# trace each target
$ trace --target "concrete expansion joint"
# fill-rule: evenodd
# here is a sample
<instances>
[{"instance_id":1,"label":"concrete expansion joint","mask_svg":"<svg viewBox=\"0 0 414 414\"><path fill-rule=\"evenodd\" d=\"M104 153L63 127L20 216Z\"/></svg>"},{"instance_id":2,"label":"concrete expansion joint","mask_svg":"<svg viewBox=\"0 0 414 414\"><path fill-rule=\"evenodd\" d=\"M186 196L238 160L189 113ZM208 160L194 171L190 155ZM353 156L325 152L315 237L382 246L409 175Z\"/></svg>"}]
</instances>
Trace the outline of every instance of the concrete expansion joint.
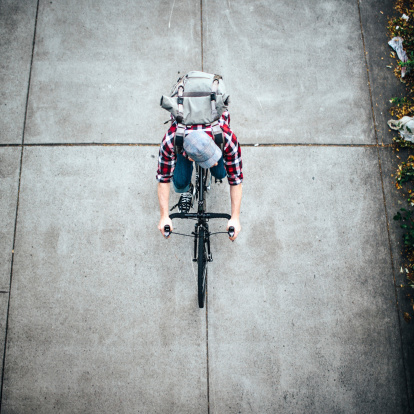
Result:
<instances>
[{"instance_id":1,"label":"concrete expansion joint","mask_svg":"<svg viewBox=\"0 0 414 414\"><path fill-rule=\"evenodd\" d=\"M0 144L0 148L5 147L16 147L20 148L29 147L78 147L99 146L116 147L120 146L145 147L158 147L160 143L154 144L156 143L26 143L22 144Z\"/></svg>"},{"instance_id":2,"label":"concrete expansion joint","mask_svg":"<svg viewBox=\"0 0 414 414\"><path fill-rule=\"evenodd\" d=\"M250 143L241 144L242 147L286 147L290 146L295 147L301 146L299 147L351 147L374 148L393 148L393 144L377 144L379 143L371 144L350 144L328 143L259 143L261 144L256 143L254 144Z\"/></svg>"},{"instance_id":3,"label":"concrete expansion joint","mask_svg":"<svg viewBox=\"0 0 414 414\"><path fill-rule=\"evenodd\" d=\"M158 147L160 143L26 143L22 144L0 144L0 148L4 148L13 147L17 148L32 147L121 147L125 146L136 147ZM394 144L391 143L387 144L382 143L382 144L377 143L373 144L351 144L329 143L242 143L241 147L320 147L351 147L374 148L393 148Z\"/></svg>"},{"instance_id":4,"label":"concrete expansion joint","mask_svg":"<svg viewBox=\"0 0 414 414\"><path fill-rule=\"evenodd\" d=\"M1 376L0 393L0 413L2 412L3 404L3 393L5 370L5 365L7 350L8 333L10 309L10 298L13 280L14 256L15 245L16 241L17 225L19 211L20 195L23 160L24 147L28 112L29 101L31 84L33 64L35 47L36 43L37 27L40 0L37 0L36 11L33 34L33 38L31 52L30 65L26 96L23 127L22 134L22 139L21 144L17 147L21 147L20 156L18 187L16 204L14 228L13 239L13 249L10 272L9 285L8 291L0 291L0 293L4 293L8 295L7 302L7 308L5 324L5 330Z\"/></svg>"}]
</instances>

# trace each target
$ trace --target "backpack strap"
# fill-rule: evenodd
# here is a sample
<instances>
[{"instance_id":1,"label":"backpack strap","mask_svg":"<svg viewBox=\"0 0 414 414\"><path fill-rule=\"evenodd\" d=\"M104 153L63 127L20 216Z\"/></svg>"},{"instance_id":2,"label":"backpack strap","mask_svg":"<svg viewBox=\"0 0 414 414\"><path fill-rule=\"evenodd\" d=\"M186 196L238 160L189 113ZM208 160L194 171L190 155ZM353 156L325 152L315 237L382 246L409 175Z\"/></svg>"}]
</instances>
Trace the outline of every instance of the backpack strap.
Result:
<instances>
[{"instance_id":1,"label":"backpack strap","mask_svg":"<svg viewBox=\"0 0 414 414\"><path fill-rule=\"evenodd\" d=\"M174 152L177 154L181 154L183 151L184 137L186 128L184 124L178 123L174 138Z\"/></svg>"},{"instance_id":2,"label":"backpack strap","mask_svg":"<svg viewBox=\"0 0 414 414\"><path fill-rule=\"evenodd\" d=\"M183 101L184 87L183 83L185 79L183 77L178 86L177 97L178 108L177 113L176 119L177 123L177 129L174 138L174 150L176 154L182 154L183 150L184 137L186 128L183 124Z\"/></svg>"},{"instance_id":3,"label":"backpack strap","mask_svg":"<svg viewBox=\"0 0 414 414\"><path fill-rule=\"evenodd\" d=\"M224 157L224 142L223 133L218 121L218 119L211 124L213 137L214 137L215 144L221 149L223 155Z\"/></svg>"},{"instance_id":4,"label":"backpack strap","mask_svg":"<svg viewBox=\"0 0 414 414\"><path fill-rule=\"evenodd\" d=\"M216 107L216 98L219 84L219 80L223 78L219 75L214 75L214 77L212 85L211 96L210 94L211 100L211 107L212 119L216 120L219 116Z\"/></svg>"},{"instance_id":5,"label":"backpack strap","mask_svg":"<svg viewBox=\"0 0 414 414\"><path fill-rule=\"evenodd\" d=\"M178 107L177 112L176 119L179 124L182 123L183 119L183 103L184 101L183 96L184 92L184 88L183 79L178 86L177 95L177 101Z\"/></svg>"},{"instance_id":6,"label":"backpack strap","mask_svg":"<svg viewBox=\"0 0 414 414\"><path fill-rule=\"evenodd\" d=\"M216 107L216 98L219 84L219 80L223 78L219 75L214 75L211 94L211 106L212 116L215 121L211 124L214 140L217 145L221 150L224 157L224 144L223 133L219 124L218 120L219 116Z\"/></svg>"}]
</instances>

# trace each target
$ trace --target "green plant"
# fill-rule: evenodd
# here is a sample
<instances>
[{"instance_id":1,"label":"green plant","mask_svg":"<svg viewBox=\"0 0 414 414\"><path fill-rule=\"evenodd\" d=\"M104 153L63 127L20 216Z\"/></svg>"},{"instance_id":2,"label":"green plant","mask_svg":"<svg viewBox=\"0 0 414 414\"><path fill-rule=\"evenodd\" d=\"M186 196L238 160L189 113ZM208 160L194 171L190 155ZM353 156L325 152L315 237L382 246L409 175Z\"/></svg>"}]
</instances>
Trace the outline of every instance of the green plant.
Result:
<instances>
[{"instance_id":1,"label":"green plant","mask_svg":"<svg viewBox=\"0 0 414 414\"><path fill-rule=\"evenodd\" d=\"M394 216L394 220L403 222L400 227L406 231L403 236L404 244L410 250L414 248L414 211L411 211L404 208L401 208L399 212Z\"/></svg>"},{"instance_id":2,"label":"green plant","mask_svg":"<svg viewBox=\"0 0 414 414\"><path fill-rule=\"evenodd\" d=\"M401 67L406 67L407 69L407 74L411 71L414 66L414 60L407 60L406 62L400 61L398 61L398 65Z\"/></svg>"},{"instance_id":3,"label":"green plant","mask_svg":"<svg viewBox=\"0 0 414 414\"><path fill-rule=\"evenodd\" d=\"M411 104L414 104L414 101L413 101L406 97L395 97L390 100L394 105L399 106Z\"/></svg>"},{"instance_id":4,"label":"green plant","mask_svg":"<svg viewBox=\"0 0 414 414\"><path fill-rule=\"evenodd\" d=\"M408 157L407 162L403 162L399 165L396 176L396 186L398 189L402 188L402 184L414 180L414 155L413 157L412 155Z\"/></svg>"}]
</instances>

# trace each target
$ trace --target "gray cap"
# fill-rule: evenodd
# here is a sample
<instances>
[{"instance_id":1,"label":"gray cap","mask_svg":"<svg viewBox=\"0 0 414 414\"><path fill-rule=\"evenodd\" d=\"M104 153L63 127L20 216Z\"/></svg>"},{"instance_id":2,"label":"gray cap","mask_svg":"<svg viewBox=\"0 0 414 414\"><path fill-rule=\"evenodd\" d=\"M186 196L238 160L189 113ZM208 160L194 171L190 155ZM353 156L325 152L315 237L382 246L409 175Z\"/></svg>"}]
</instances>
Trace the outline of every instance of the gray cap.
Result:
<instances>
[{"instance_id":1,"label":"gray cap","mask_svg":"<svg viewBox=\"0 0 414 414\"><path fill-rule=\"evenodd\" d=\"M190 158L203 168L210 168L216 164L222 156L222 153L220 149L213 140L207 133L202 130L194 130L185 137L183 146L185 151Z\"/></svg>"}]
</instances>

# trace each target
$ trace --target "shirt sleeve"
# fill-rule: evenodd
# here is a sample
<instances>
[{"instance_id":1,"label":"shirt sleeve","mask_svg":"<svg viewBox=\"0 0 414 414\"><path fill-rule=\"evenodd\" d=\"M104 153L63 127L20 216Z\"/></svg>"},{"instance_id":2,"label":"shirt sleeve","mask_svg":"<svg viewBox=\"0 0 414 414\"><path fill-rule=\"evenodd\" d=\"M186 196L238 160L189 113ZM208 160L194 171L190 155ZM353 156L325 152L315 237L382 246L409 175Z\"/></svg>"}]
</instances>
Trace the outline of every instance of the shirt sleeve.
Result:
<instances>
[{"instance_id":1,"label":"shirt sleeve","mask_svg":"<svg viewBox=\"0 0 414 414\"><path fill-rule=\"evenodd\" d=\"M226 141L224 148L224 162L227 174L229 185L237 185L243 183L242 161L241 152L241 148L239 144L236 136L230 128L228 123L224 122L221 126L222 126L223 133ZM231 120L227 112L228 122Z\"/></svg>"},{"instance_id":2,"label":"shirt sleeve","mask_svg":"<svg viewBox=\"0 0 414 414\"><path fill-rule=\"evenodd\" d=\"M173 123L167 132L164 136L159 149L158 166L156 177L157 181L161 183L169 183L172 178L175 166L176 160L176 156L174 150L173 141L176 129L176 123Z\"/></svg>"}]
</instances>

